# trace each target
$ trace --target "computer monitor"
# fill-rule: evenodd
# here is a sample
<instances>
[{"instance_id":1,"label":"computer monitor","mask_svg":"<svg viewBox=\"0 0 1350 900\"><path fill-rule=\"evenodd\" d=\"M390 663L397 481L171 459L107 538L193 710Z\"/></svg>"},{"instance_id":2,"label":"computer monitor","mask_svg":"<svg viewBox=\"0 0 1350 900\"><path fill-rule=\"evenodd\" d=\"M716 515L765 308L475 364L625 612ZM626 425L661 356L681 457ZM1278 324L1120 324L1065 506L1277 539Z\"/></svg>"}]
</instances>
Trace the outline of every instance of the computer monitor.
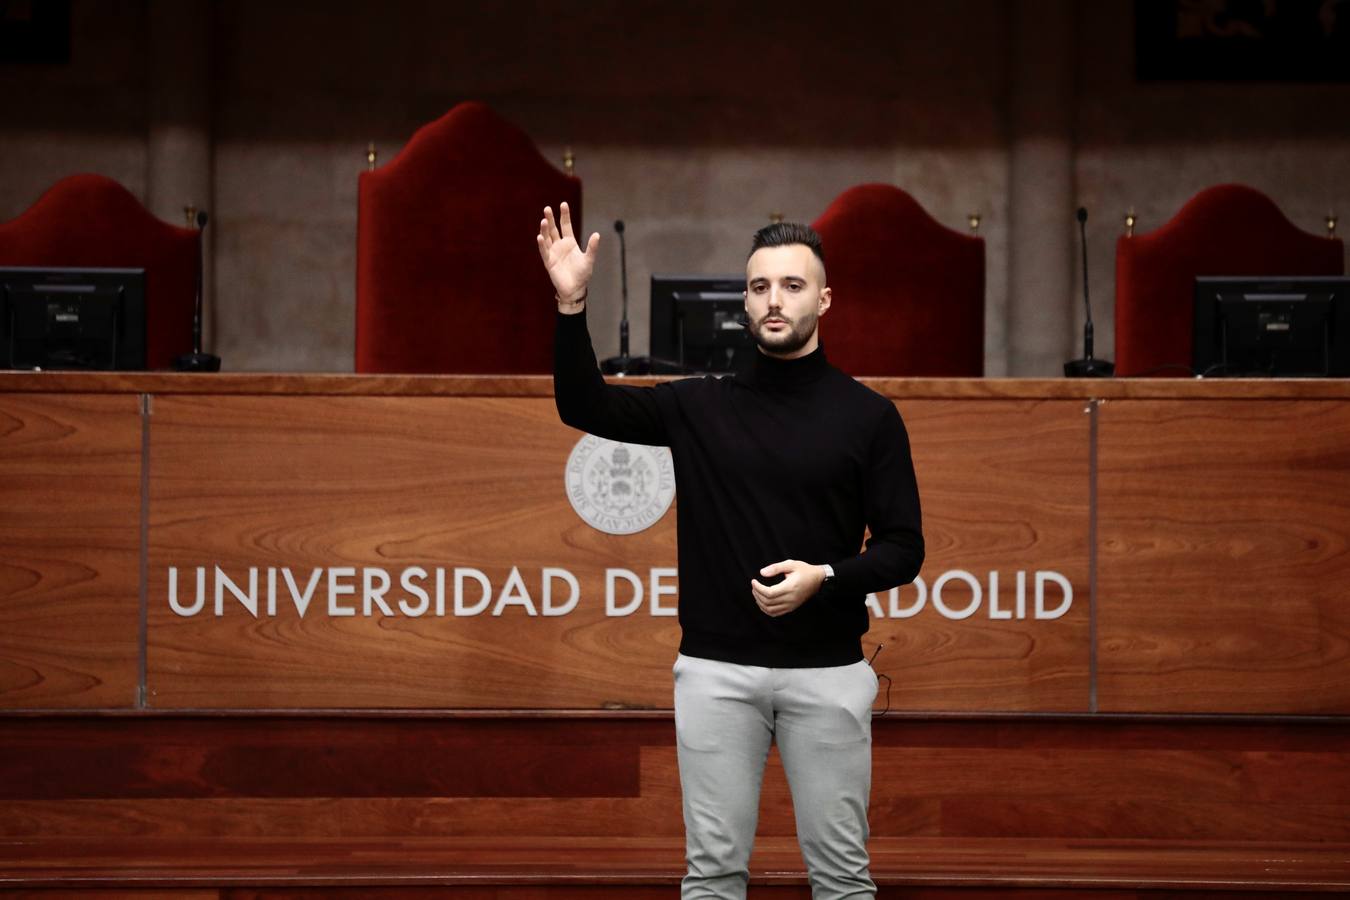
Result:
<instances>
[{"instance_id":1,"label":"computer monitor","mask_svg":"<svg viewBox=\"0 0 1350 900\"><path fill-rule=\"evenodd\" d=\"M755 350L744 322L744 276L689 276L652 274L651 278L650 311L650 354L654 362L672 363L683 371L717 373L733 371L741 366Z\"/></svg>"},{"instance_id":2,"label":"computer monitor","mask_svg":"<svg viewBox=\"0 0 1350 900\"><path fill-rule=\"evenodd\" d=\"M72 268L0 267L0 369L29 369L144 370L146 357L145 272L138 268Z\"/></svg>"},{"instance_id":3,"label":"computer monitor","mask_svg":"<svg viewBox=\"0 0 1350 900\"><path fill-rule=\"evenodd\" d=\"M1350 278L1321 276L1299 277L1266 277L1199 277L1195 278L1193 364L1195 375L1206 377L1350 377Z\"/></svg>"}]
</instances>

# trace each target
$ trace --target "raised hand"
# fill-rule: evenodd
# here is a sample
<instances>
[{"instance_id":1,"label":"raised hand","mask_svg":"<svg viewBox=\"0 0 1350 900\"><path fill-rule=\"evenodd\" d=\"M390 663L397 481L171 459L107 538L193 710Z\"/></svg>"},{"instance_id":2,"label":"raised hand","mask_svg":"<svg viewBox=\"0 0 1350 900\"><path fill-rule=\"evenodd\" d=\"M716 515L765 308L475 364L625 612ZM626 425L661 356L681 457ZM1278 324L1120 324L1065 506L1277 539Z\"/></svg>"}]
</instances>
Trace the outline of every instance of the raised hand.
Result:
<instances>
[{"instance_id":1,"label":"raised hand","mask_svg":"<svg viewBox=\"0 0 1350 900\"><path fill-rule=\"evenodd\" d=\"M537 243L542 260L553 284L560 306L578 306L585 294L593 271L596 249L601 238L598 232L591 235L583 252L574 235L568 203L564 202L560 206L560 223L555 223L551 207L545 207L537 238Z\"/></svg>"}]
</instances>

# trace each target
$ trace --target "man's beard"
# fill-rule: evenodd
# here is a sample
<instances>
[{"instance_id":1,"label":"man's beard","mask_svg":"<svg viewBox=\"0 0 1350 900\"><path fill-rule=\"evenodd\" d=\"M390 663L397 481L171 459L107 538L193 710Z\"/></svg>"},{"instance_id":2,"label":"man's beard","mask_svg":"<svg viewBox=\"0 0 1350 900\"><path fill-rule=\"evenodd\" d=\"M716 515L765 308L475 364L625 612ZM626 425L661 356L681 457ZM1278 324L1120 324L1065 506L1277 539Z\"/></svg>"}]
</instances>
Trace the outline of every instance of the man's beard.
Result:
<instances>
[{"instance_id":1,"label":"man's beard","mask_svg":"<svg viewBox=\"0 0 1350 900\"><path fill-rule=\"evenodd\" d=\"M749 330L753 339L760 348L775 355L785 355L794 353L805 346L815 331L819 315L811 312L795 322L780 313L767 315L758 322L751 322ZM771 317L783 320L788 326L787 330L777 333L768 333L764 327L764 321Z\"/></svg>"}]
</instances>

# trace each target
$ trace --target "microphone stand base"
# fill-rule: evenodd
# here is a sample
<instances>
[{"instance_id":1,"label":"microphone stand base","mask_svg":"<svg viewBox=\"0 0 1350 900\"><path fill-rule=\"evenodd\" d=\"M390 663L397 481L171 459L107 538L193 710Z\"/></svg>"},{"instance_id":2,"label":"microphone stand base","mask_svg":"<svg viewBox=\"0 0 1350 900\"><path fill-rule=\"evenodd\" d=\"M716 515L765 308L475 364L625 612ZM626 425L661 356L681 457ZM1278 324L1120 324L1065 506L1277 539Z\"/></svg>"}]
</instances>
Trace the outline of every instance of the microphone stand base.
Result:
<instances>
[{"instance_id":1,"label":"microphone stand base","mask_svg":"<svg viewBox=\"0 0 1350 900\"><path fill-rule=\"evenodd\" d=\"M604 360L600 364L600 368L603 374L624 376L629 375L646 375L653 374L652 360L648 357L615 356Z\"/></svg>"},{"instance_id":2,"label":"microphone stand base","mask_svg":"<svg viewBox=\"0 0 1350 900\"><path fill-rule=\"evenodd\" d=\"M219 372L221 365L221 358L215 355L197 352L177 356L173 363L174 370L182 372Z\"/></svg>"},{"instance_id":3,"label":"microphone stand base","mask_svg":"<svg viewBox=\"0 0 1350 900\"><path fill-rule=\"evenodd\" d=\"M1114 364L1109 361L1088 357L1069 361L1064 364L1064 373L1066 377L1079 378L1105 378L1114 376Z\"/></svg>"},{"instance_id":4,"label":"microphone stand base","mask_svg":"<svg viewBox=\"0 0 1350 900\"><path fill-rule=\"evenodd\" d=\"M642 356L632 357L616 356L603 360L600 364L601 373L608 375L686 375L692 373L690 369L678 362L650 356Z\"/></svg>"}]
</instances>

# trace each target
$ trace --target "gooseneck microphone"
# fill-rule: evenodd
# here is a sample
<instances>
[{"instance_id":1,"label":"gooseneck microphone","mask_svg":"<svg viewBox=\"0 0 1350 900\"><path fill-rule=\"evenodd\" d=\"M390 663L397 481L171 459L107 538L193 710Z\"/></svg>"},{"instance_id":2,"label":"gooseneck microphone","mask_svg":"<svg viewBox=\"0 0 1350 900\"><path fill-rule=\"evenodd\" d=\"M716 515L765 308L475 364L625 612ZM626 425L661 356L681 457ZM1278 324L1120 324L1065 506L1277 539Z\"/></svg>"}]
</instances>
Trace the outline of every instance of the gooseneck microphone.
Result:
<instances>
[{"instance_id":1,"label":"gooseneck microphone","mask_svg":"<svg viewBox=\"0 0 1350 900\"><path fill-rule=\"evenodd\" d=\"M1076 215L1080 228L1080 239L1083 275L1083 289L1086 318L1084 329L1084 358L1067 361L1064 365L1064 372L1067 377L1110 377L1114 372L1114 365L1111 361L1095 359L1093 355L1094 333L1089 294L1086 228L1088 213L1085 207L1079 207Z\"/></svg>"},{"instance_id":2,"label":"gooseneck microphone","mask_svg":"<svg viewBox=\"0 0 1350 900\"><path fill-rule=\"evenodd\" d=\"M620 250L622 313L620 328L620 345L619 354L620 358L626 361L630 358L629 337L628 292L626 268L626 252L625 229L623 219L615 220L614 227L619 239Z\"/></svg>"},{"instance_id":3,"label":"gooseneck microphone","mask_svg":"<svg viewBox=\"0 0 1350 900\"><path fill-rule=\"evenodd\" d=\"M203 210L199 210L196 217L198 262L196 275L194 320L193 325L193 349L191 353L181 355L175 358L173 364L175 371L218 372L222 361L218 355L202 353L203 310L203 271L204 265L203 242L204 230L208 221L208 214Z\"/></svg>"},{"instance_id":4,"label":"gooseneck microphone","mask_svg":"<svg viewBox=\"0 0 1350 900\"><path fill-rule=\"evenodd\" d=\"M601 370L606 374L624 375L633 374L648 374L652 368L649 358L634 358L630 356L629 331L628 293L626 257L625 225L622 219L614 221L614 229L618 236L620 251L620 265L622 308L619 336L619 355L604 360L601 364Z\"/></svg>"}]
</instances>

